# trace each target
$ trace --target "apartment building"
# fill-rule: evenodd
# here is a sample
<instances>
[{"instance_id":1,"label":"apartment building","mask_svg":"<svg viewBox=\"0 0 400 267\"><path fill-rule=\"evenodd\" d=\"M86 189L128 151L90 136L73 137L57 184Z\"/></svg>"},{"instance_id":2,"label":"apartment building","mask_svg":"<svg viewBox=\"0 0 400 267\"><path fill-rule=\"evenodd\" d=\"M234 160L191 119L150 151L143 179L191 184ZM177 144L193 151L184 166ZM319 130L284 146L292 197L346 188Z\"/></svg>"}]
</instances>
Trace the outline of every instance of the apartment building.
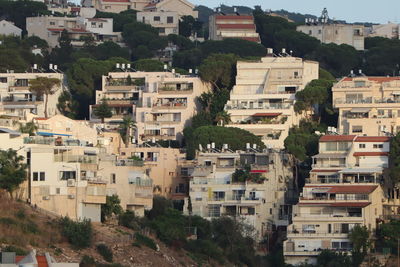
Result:
<instances>
[{"instance_id":1,"label":"apartment building","mask_svg":"<svg viewBox=\"0 0 400 267\"><path fill-rule=\"evenodd\" d=\"M357 77L346 77L342 79L332 87L334 109L335 108L339 110L338 131L341 134L349 134L375 136L382 136L394 134L400 131L400 98L400 77L371 77L359 76Z\"/></svg>"},{"instance_id":2,"label":"apartment building","mask_svg":"<svg viewBox=\"0 0 400 267\"><path fill-rule=\"evenodd\" d=\"M309 24L297 26L297 31L304 33L317 39L323 43L334 43L338 45L345 44L352 46L357 50L364 50L364 26L362 25L351 24L329 23L309 23Z\"/></svg>"},{"instance_id":3,"label":"apartment building","mask_svg":"<svg viewBox=\"0 0 400 267\"><path fill-rule=\"evenodd\" d=\"M147 24L149 24L153 27L158 29L160 36L167 36L170 34L179 34L179 17L177 12L173 11L148 11L144 12L137 12L137 21Z\"/></svg>"},{"instance_id":4,"label":"apartment building","mask_svg":"<svg viewBox=\"0 0 400 267\"><path fill-rule=\"evenodd\" d=\"M7 116L15 117L16 116L21 118L30 120L34 116L44 117L44 107L45 109L44 100L45 96L38 98L34 93L29 91L29 81L40 77L55 78L61 80L61 85L54 89L54 94L49 96L47 110L49 117L58 114L57 103L60 95L64 89L62 82L64 77L62 73L16 73L10 72L8 73L0 73L0 114Z\"/></svg>"},{"instance_id":5,"label":"apartment building","mask_svg":"<svg viewBox=\"0 0 400 267\"><path fill-rule=\"evenodd\" d=\"M278 227L285 228L289 223L291 211L291 205L296 201L297 191L295 187L291 162L288 154L269 150L261 152L250 148L246 151L231 151L225 146L222 150L208 149L197 154L197 161L190 182L190 190L189 194L192 207L192 214L200 216L210 220L224 215L234 217L253 227L259 241L269 232ZM189 199L186 198L184 212L188 213ZM238 173L242 173L242 177L238 177Z\"/></svg>"},{"instance_id":6,"label":"apartment building","mask_svg":"<svg viewBox=\"0 0 400 267\"><path fill-rule=\"evenodd\" d=\"M387 24L383 24L373 25L372 26L367 33L368 38L369 37L382 37L392 39L399 39L399 32L400 24L388 22Z\"/></svg>"},{"instance_id":7,"label":"apartment building","mask_svg":"<svg viewBox=\"0 0 400 267\"><path fill-rule=\"evenodd\" d=\"M1 20L0 23L0 35L11 36L17 37L21 37L22 29L21 29L13 24L15 23L9 21L3 20Z\"/></svg>"},{"instance_id":8,"label":"apartment building","mask_svg":"<svg viewBox=\"0 0 400 267\"><path fill-rule=\"evenodd\" d=\"M209 17L209 34L210 40L222 40L228 38L237 38L255 42L260 43L261 41L259 35L256 31L256 26L254 22L254 17L251 15L229 14L214 14Z\"/></svg>"},{"instance_id":9,"label":"apartment building","mask_svg":"<svg viewBox=\"0 0 400 267\"><path fill-rule=\"evenodd\" d=\"M202 82L198 76L182 75L169 72L112 72L102 78L102 90L96 92L96 104L90 107L91 120L98 120L92 112L104 98L112 109L113 116L105 120L108 125L119 125L125 116L130 116L136 121L136 128L132 142L137 142L140 144L147 141L170 140L176 140L181 141L183 137L182 132L185 126L191 123L190 118L197 113L199 106L197 99L202 93L210 90L210 85Z\"/></svg>"},{"instance_id":10,"label":"apartment building","mask_svg":"<svg viewBox=\"0 0 400 267\"><path fill-rule=\"evenodd\" d=\"M286 263L296 265L306 261L313 264L321 250L326 249L351 253L352 245L348 236L354 226L358 225L367 227L373 233L377 226L378 221L383 211L384 194L382 188L384 169L388 167L388 157L390 146L390 138L377 136L335 135L321 136L319 143L319 154L313 157L313 163L310 177L306 182L298 204L293 207L292 224L288 226L287 239L284 243L284 255Z\"/></svg>"},{"instance_id":11,"label":"apartment building","mask_svg":"<svg viewBox=\"0 0 400 267\"><path fill-rule=\"evenodd\" d=\"M191 16L194 18L198 18L198 11L194 11L195 5L186 0L151 0L143 9L143 11L150 12L159 12L172 11L177 13L180 19L183 16Z\"/></svg>"},{"instance_id":12,"label":"apartment building","mask_svg":"<svg viewBox=\"0 0 400 267\"><path fill-rule=\"evenodd\" d=\"M89 7L93 6L97 10L101 11L102 12L119 13L123 11L132 9L133 10L141 11L143 10L145 6L149 4L150 0L82 0L82 6Z\"/></svg>"},{"instance_id":13,"label":"apartment building","mask_svg":"<svg viewBox=\"0 0 400 267\"><path fill-rule=\"evenodd\" d=\"M138 164L143 164L148 173L149 178L152 180L152 192L156 195L167 197L165 198L181 201L188 196L189 188L189 180L194 168L194 162L186 160L186 155L180 149L174 148L165 148L155 144L145 143L141 145L132 146L128 148L122 147L120 150L120 158L123 159L134 158L138 160Z\"/></svg>"},{"instance_id":14,"label":"apartment building","mask_svg":"<svg viewBox=\"0 0 400 267\"><path fill-rule=\"evenodd\" d=\"M319 72L319 65L317 62L302 60L304 59L289 56L277 57L267 56L258 61L237 61L237 69L236 84L233 88L230 94L230 99L225 106L225 110L230 114L231 122L227 127L237 127L251 132L256 135L261 137L262 141L269 147L280 149L284 147L284 141L288 134L290 127L298 124L303 115L295 113L294 108L295 96L296 92L303 90L307 83L318 78ZM270 49L268 54L273 55Z\"/></svg>"},{"instance_id":15,"label":"apartment building","mask_svg":"<svg viewBox=\"0 0 400 267\"><path fill-rule=\"evenodd\" d=\"M47 41L47 42L51 48L58 46L61 33L66 30L73 46L81 47L84 45L85 39L91 37L98 45L104 41L120 42L122 39L121 34L113 31L113 18L95 18L73 17L37 16L39 17L27 17L26 21L28 36L36 36Z\"/></svg>"}]
</instances>

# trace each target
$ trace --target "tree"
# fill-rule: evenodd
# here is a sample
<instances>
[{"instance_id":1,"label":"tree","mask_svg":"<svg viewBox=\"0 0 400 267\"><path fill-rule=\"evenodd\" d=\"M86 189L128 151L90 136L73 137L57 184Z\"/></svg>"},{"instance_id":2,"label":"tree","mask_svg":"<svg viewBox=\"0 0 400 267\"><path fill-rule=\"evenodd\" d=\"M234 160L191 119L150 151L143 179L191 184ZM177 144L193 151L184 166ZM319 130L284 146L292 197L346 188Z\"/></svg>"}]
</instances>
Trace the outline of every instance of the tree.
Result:
<instances>
[{"instance_id":1,"label":"tree","mask_svg":"<svg viewBox=\"0 0 400 267\"><path fill-rule=\"evenodd\" d=\"M390 186L393 187L398 183L400 182L400 133L396 133L398 134L392 138L391 139L390 143L389 162L389 167L390 165L389 172Z\"/></svg>"},{"instance_id":2,"label":"tree","mask_svg":"<svg viewBox=\"0 0 400 267\"><path fill-rule=\"evenodd\" d=\"M131 139L131 130L132 128L136 128L136 122L129 116L125 116L123 119L122 123L120 124L120 128L121 134L125 141L125 146L128 147Z\"/></svg>"},{"instance_id":3,"label":"tree","mask_svg":"<svg viewBox=\"0 0 400 267\"><path fill-rule=\"evenodd\" d=\"M314 80L307 84L304 89L296 93L296 102L294 108L296 112L301 113L303 111L310 112L315 106L321 107L321 105L326 104L328 99L331 88L333 84L333 81L322 80ZM317 114L319 114L319 110L317 110Z\"/></svg>"},{"instance_id":4,"label":"tree","mask_svg":"<svg viewBox=\"0 0 400 267\"><path fill-rule=\"evenodd\" d=\"M366 226L362 226L356 225L351 231L349 234L349 239L353 245L353 250L352 255L353 265L358 266L360 265L364 258L367 253L367 249L368 249L370 243L369 240L369 232Z\"/></svg>"},{"instance_id":5,"label":"tree","mask_svg":"<svg viewBox=\"0 0 400 267\"><path fill-rule=\"evenodd\" d=\"M140 59L134 62L134 68L138 71L155 72L159 72L164 71L164 64L160 61L152 59Z\"/></svg>"},{"instance_id":6,"label":"tree","mask_svg":"<svg viewBox=\"0 0 400 267\"><path fill-rule=\"evenodd\" d=\"M45 103L44 112L45 118L48 118L47 108L49 95L53 95L56 91L55 88L56 86L60 86L61 82L60 80L56 78L38 77L38 78L30 80L29 83L29 91L35 93L35 94L37 98L41 98L45 95Z\"/></svg>"},{"instance_id":7,"label":"tree","mask_svg":"<svg viewBox=\"0 0 400 267\"><path fill-rule=\"evenodd\" d=\"M225 124L229 124L231 121L230 114L224 110L225 111L222 111L216 114L215 120L219 126L224 126Z\"/></svg>"},{"instance_id":8,"label":"tree","mask_svg":"<svg viewBox=\"0 0 400 267\"><path fill-rule=\"evenodd\" d=\"M318 255L317 260L317 266L326 267L324 266L331 267L335 267L352 266L352 264L351 257L344 253L336 252L328 250L324 250Z\"/></svg>"},{"instance_id":9,"label":"tree","mask_svg":"<svg viewBox=\"0 0 400 267\"><path fill-rule=\"evenodd\" d=\"M32 121L33 122L28 122L24 124L20 123L19 124L19 130L23 133L27 133L30 135L28 136L33 136L36 131L38 128L34 122Z\"/></svg>"},{"instance_id":10,"label":"tree","mask_svg":"<svg viewBox=\"0 0 400 267\"><path fill-rule=\"evenodd\" d=\"M201 79L206 82L210 82L216 89L227 88L231 88L234 83L234 78L236 74L236 68L237 56L233 54L214 54L206 58L202 63L199 68L199 74Z\"/></svg>"},{"instance_id":11,"label":"tree","mask_svg":"<svg viewBox=\"0 0 400 267\"><path fill-rule=\"evenodd\" d=\"M94 115L99 118L101 119L101 123L104 123L104 119L112 117L112 112L110 107L108 104L106 99L102 99L102 100L101 104L97 106L94 110Z\"/></svg>"},{"instance_id":12,"label":"tree","mask_svg":"<svg viewBox=\"0 0 400 267\"><path fill-rule=\"evenodd\" d=\"M75 248L79 249L86 248L90 246L92 241L92 226L90 220L86 219L77 222L73 221L67 217L64 217L60 219L59 223L61 227L61 231L63 236L67 238L68 242Z\"/></svg>"},{"instance_id":13,"label":"tree","mask_svg":"<svg viewBox=\"0 0 400 267\"><path fill-rule=\"evenodd\" d=\"M202 24L199 20L189 15L190 16L182 16L179 21L179 35L186 37L190 37L191 35L195 33L199 36L201 36Z\"/></svg>"},{"instance_id":14,"label":"tree","mask_svg":"<svg viewBox=\"0 0 400 267\"><path fill-rule=\"evenodd\" d=\"M400 221L398 220L393 220L391 221L383 224L378 227L377 232L378 242L377 247L384 248L390 248L393 254L397 254L398 250L397 251L398 245L398 240L400 236Z\"/></svg>"},{"instance_id":15,"label":"tree","mask_svg":"<svg viewBox=\"0 0 400 267\"><path fill-rule=\"evenodd\" d=\"M24 159L21 155L20 157L15 150L10 149L8 150L0 150L0 188L8 192L11 198L13 198L12 194L14 190L18 188L18 187L26 178L26 167L27 167L25 163L23 163Z\"/></svg>"},{"instance_id":16,"label":"tree","mask_svg":"<svg viewBox=\"0 0 400 267\"><path fill-rule=\"evenodd\" d=\"M111 196L107 196L106 199L106 203L101 205L101 221L104 222L111 216L114 214L114 215L119 216L123 211L123 210L120 204L120 200L118 196L119 195L113 195Z\"/></svg>"}]
</instances>

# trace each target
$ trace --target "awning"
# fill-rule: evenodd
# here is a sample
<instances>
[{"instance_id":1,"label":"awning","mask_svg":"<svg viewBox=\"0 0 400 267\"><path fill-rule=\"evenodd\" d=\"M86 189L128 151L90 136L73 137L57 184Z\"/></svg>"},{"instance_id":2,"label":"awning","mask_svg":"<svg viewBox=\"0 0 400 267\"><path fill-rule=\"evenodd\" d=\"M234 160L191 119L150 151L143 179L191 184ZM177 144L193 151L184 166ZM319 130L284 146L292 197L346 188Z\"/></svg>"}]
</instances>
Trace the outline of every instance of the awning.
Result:
<instances>
[{"instance_id":1,"label":"awning","mask_svg":"<svg viewBox=\"0 0 400 267\"><path fill-rule=\"evenodd\" d=\"M340 173L380 173L382 172L382 168L378 167L374 168L350 168L344 169L340 171L338 172Z\"/></svg>"},{"instance_id":2,"label":"awning","mask_svg":"<svg viewBox=\"0 0 400 267\"><path fill-rule=\"evenodd\" d=\"M347 154L345 153L328 153L324 154L318 154L312 157L315 158L346 158L347 156Z\"/></svg>"},{"instance_id":3,"label":"awning","mask_svg":"<svg viewBox=\"0 0 400 267\"><path fill-rule=\"evenodd\" d=\"M255 117L275 117L280 115L283 113L256 113L251 116Z\"/></svg>"},{"instance_id":4,"label":"awning","mask_svg":"<svg viewBox=\"0 0 400 267\"><path fill-rule=\"evenodd\" d=\"M368 108L352 108L350 112L353 113L366 113L370 111L372 109Z\"/></svg>"},{"instance_id":5,"label":"awning","mask_svg":"<svg viewBox=\"0 0 400 267\"><path fill-rule=\"evenodd\" d=\"M84 154L87 155L97 155L97 151L91 150L84 150Z\"/></svg>"},{"instance_id":6,"label":"awning","mask_svg":"<svg viewBox=\"0 0 400 267\"><path fill-rule=\"evenodd\" d=\"M269 171L267 170L251 170L250 173L266 173Z\"/></svg>"},{"instance_id":7,"label":"awning","mask_svg":"<svg viewBox=\"0 0 400 267\"><path fill-rule=\"evenodd\" d=\"M36 108L36 106L34 105L28 105L30 104L22 105L4 105L3 103L3 108L6 109L32 109Z\"/></svg>"},{"instance_id":8,"label":"awning","mask_svg":"<svg viewBox=\"0 0 400 267\"><path fill-rule=\"evenodd\" d=\"M21 134L22 133L6 128L0 128L0 132L4 133L8 133L8 134L16 136L20 136Z\"/></svg>"},{"instance_id":9,"label":"awning","mask_svg":"<svg viewBox=\"0 0 400 267\"><path fill-rule=\"evenodd\" d=\"M38 135L45 136L55 136L53 135L60 136L68 136L66 137L72 136L67 134L62 134L47 132L37 132Z\"/></svg>"}]
</instances>

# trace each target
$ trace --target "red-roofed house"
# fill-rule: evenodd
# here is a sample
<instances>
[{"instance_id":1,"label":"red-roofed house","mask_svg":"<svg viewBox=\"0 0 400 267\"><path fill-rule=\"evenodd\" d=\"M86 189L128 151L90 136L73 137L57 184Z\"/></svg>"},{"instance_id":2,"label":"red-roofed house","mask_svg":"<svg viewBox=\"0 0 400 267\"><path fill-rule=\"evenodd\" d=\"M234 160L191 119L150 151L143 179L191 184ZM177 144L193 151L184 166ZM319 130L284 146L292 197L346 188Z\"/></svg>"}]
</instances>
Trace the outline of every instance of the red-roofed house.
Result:
<instances>
[{"instance_id":1,"label":"red-roofed house","mask_svg":"<svg viewBox=\"0 0 400 267\"><path fill-rule=\"evenodd\" d=\"M332 90L334 107L339 111L338 130L339 134L346 134L364 136L362 135L383 137L400 132L400 77L377 77L357 76L355 77L345 77L333 86Z\"/></svg>"},{"instance_id":2,"label":"red-roofed house","mask_svg":"<svg viewBox=\"0 0 400 267\"><path fill-rule=\"evenodd\" d=\"M253 16L249 15L229 15L215 14L209 17L209 31L211 40L221 40L227 38L237 38L255 42L260 43L261 41L259 35L256 31L256 27L255 25Z\"/></svg>"}]
</instances>

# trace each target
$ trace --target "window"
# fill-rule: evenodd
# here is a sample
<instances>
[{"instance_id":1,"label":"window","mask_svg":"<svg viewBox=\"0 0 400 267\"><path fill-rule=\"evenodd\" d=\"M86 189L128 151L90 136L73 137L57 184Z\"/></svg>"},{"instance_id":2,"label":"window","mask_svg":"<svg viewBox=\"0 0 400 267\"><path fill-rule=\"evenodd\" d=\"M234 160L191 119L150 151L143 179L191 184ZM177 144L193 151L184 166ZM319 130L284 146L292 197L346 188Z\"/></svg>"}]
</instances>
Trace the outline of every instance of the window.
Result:
<instances>
[{"instance_id":1,"label":"window","mask_svg":"<svg viewBox=\"0 0 400 267\"><path fill-rule=\"evenodd\" d=\"M159 28L159 33L165 33L165 28Z\"/></svg>"},{"instance_id":2,"label":"window","mask_svg":"<svg viewBox=\"0 0 400 267\"><path fill-rule=\"evenodd\" d=\"M61 171L59 172L60 176L60 180L76 179L76 172L74 171Z\"/></svg>"},{"instance_id":3,"label":"window","mask_svg":"<svg viewBox=\"0 0 400 267\"><path fill-rule=\"evenodd\" d=\"M383 148L383 144L373 144L373 148L375 149L379 148Z\"/></svg>"},{"instance_id":4,"label":"window","mask_svg":"<svg viewBox=\"0 0 400 267\"><path fill-rule=\"evenodd\" d=\"M98 26L98 28L103 28L103 23L99 23Z\"/></svg>"},{"instance_id":5,"label":"window","mask_svg":"<svg viewBox=\"0 0 400 267\"><path fill-rule=\"evenodd\" d=\"M295 78L299 77L299 72L297 71L294 72L294 76Z\"/></svg>"},{"instance_id":6,"label":"window","mask_svg":"<svg viewBox=\"0 0 400 267\"><path fill-rule=\"evenodd\" d=\"M169 16L167 18L167 23L173 23L174 22L173 17Z\"/></svg>"},{"instance_id":7,"label":"window","mask_svg":"<svg viewBox=\"0 0 400 267\"><path fill-rule=\"evenodd\" d=\"M355 133L362 133L363 129L362 131L362 126L352 126L352 132Z\"/></svg>"},{"instance_id":8,"label":"window","mask_svg":"<svg viewBox=\"0 0 400 267\"><path fill-rule=\"evenodd\" d=\"M92 28L96 28L96 22L91 22L91 26Z\"/></svg>"},{"instance_id":9,"label":"window","mask_svg":"<svg viewBox=\"0 0 400 267\"><path fill-rule=\"evenodd\" d=\"M207 160L205 162L206 167L207 166L211 166L211 161Z\"/></svg>"},{"instance_id":10,"label":"window","mask_svg":"<svg viewBox=\"0 0 400 267\"><path fill-rule=\"evenodd\" d=\"M156 21L160 21L160 16L154 16L153 20Z\"/></svg>"},{"instance_id":11,"label":"window","mask_svg":"<svg viewBox=\"0 0 400 267\"><path fill-rule=\"evenodd\" d=\"M33 181L45 181L45 172L33 172Z\"/></svg>"},{"instance_id":12,"label":"window","mask_svg":"<svg viewBox=\"0 0 400 267\"><path fill-rule=\"evenodd\" d=\"M322 34L322 30L320 28L318 31L318 34Z\"/></svg>"},{"instance_id":13,"label":"window","mask_svg":"<svg viewBox=\"0 0 400 267\"><path fill-rule=\"evenodd\" d=\"M7 83L7 77L0 77L0 83ZM400 109L399 112L400 114Z\"/></svg>"},{"instance_id":14,"label":"window","mask_svg":"<svg viewBox=\"0 0 400 267\"><path fill-rule=\"evenodd\" d=\"M355 81L354 83L355 87L365 87L366 86L366 82L364 81Z\"/></svg>"},{"instance_id":15,"label":"window","mask_svg":"<svg viewBox=\"0 0 400 267\"><path fill-rule=\"evenodd\" d=\"M60 192L60 188L56 188L56 194L58 194L59 196Z\"/></svg>"},{"instance_id":16,"label":"window","mask_svg":"<svg viewBox=\"0 0 400 267\"><path fill-rule=\"evenodd\" d=\"M385 110L379 109L378 112L379 117L380 116L384 116L385 112Z\"/></svg>"},{"instance_id":17,"label":"window","mask_svg":"<svg viewBox=\"0 0 400 267\"><path fill-rule=\"evenodd\" d=\"M52 25L56 25L55 21L50 21L49 24Z\"/></svg>"},{"instance_id":18,"label":"window","mask_svg":"<svg viewBox=\"0 0 400 267\"><path fill-rule=\"evenodd\" d=\"M309 30L309 35L312 35L312 30Z\"/></svg>"},{"instance_id":19,"label":"window","mask_svg":"<svg viewBox=\"0 0 400 267\"><path fill-rule=\"evenodd\" d=\"M116 182L116 174L114 173L113 172L110 176L110 182L111 184L115 184Z\"/></svg>"},{"instance_id":20,"label":"window","mask_svg":"<svg viewBox=\"0 0 400 267\"><path fill-rule=\"evenodd\" d=\"M361 149L365 149L366 147L366 145L364 144L359 144L359 148Z\"/></svg>"},{"instance_id":21,"label":"window","mask_svg":"<svg viewBox=\"0 0 400 267\"><path fill-rule=\"evenodd\" d=\"M40 181L45 181L45 172L40 172Z\"/></svg>"},{"instance_id":22,"label":"window","mask_svg":"<svg viewBox=\"0 0 400 267\"><path fill-rule=\"evenodd\" d=\"M38 172L33 172L33 181L38 181Z\"/></svg>"}]
</instances>

